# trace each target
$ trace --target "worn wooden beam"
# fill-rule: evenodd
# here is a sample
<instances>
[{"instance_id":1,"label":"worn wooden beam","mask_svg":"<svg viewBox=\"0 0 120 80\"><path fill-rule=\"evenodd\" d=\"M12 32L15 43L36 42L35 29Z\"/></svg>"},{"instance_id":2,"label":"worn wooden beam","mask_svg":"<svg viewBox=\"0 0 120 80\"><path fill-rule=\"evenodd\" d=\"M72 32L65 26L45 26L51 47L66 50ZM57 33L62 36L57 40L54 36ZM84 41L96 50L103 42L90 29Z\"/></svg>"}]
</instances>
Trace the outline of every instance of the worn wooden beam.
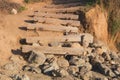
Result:
<instances>
[{"instance_id":1,"label":"worn wooden beam","mask_svg":"<svg viewBox=\"0 0 120 80\"><path fill-rule=\"evenodd\" d=\"M80 2L80 0L53 0L53 3L56 4L65 4L69 3Z\"/></svg>"},{"instance_id":2,"label":"worn wooden beam","mask_svg":"<svg viewBox=\"0 0 120 80\"><path fill-rule=\"evenodd\" d=\"M35 18L34 20L40 23L53 24L57 25L55 24L59 25L72 26L73 26L77 27L78 25L78 27L82 25L81 24L80 21L70 20L62 20L58 19L48 18L38 17L40 18Z\"/></svg>"},{"instance_id":3,"label":"worn wooden beam","mask_svg":"<svg viewBox=\"0 0 120 80\"><path fill-rule=\"evenodd\" d=\"M46 36L42 37L27 37L26 39L26 43L36 43L41 41L48 40L50 42L54 42L52 41L58 42L62 42L60 43L65 42L81 42L81 38L82 34L78 34L80 35L76 34L74 35L60 36L50 37Z\"/></svg>"},{"instance_id":4,"label":"worn wooden beam","mask_svg":"<svg viewBox=\"0 0 120 80\"><path fill-rule=\"evenodd\" d=\"M39 46L31 46L26 45L22 46L22 52L25 53L29 52L30 51L37 51L41 52L45 54L50 54L63 55L80 55L84 53L84 49L82 48L74 48L60 47L53 47Z\"/></svg>"},{"instance_id":5,"label":"worn wooden beam","mask_svg":"<svg viewBox=\"0 0 120 80\"><path fill-rule=\"evenodd\" d=\"M84 8L82 6L79 6L75 7L65 8L61 8L57 9L55 8L51 9L47 8L42 8L37 12L45 12L48 13L46 12L50 13L48 12L55 13L72 13L78 11L82 8Z\"/></svg>"},{"instance_id":6,"label":"worn wooden beam","mask_svg":"<svg viewBox=\"0 0 120 80\"><path fill-rule=\"evenodd\" d=\"M74 7L78 6L82 6L84 5L80 2L75 2L73 3L62 4L52 5L47 5L43 8L61 8Z\"/></svg>"},{"instance_id":7,"label":"worn wooden beam","mask_svg":"<svg viewBox=\"0 0 120 80\"><path fill-rule=\"evenodd\" d=\"M77 27L73 27L67 26L69 27L65 26L62 26L58 25L60 26L55 25L43 24L39 23L39 24L28 25L27 28L29 30L34 30L47 31L53 31L66 32L73 32L78 33L78 31L79 31Z\"/></svg>"},{"instance_id":8,"label":"worn wooden beam","mask_svg":"<svg viewBox=\"0 0 120 80\"><path fill-rule=\"evenodd\" d=\"M69 19L74 20L78 20L79 19L79 15L69 14L63 14L59 13L61 14L51 13L47 13L41 12L37 14L36 13L35 18L38 17L53 18L64 19L71 20Z\"/></svg>"}]
</instances>

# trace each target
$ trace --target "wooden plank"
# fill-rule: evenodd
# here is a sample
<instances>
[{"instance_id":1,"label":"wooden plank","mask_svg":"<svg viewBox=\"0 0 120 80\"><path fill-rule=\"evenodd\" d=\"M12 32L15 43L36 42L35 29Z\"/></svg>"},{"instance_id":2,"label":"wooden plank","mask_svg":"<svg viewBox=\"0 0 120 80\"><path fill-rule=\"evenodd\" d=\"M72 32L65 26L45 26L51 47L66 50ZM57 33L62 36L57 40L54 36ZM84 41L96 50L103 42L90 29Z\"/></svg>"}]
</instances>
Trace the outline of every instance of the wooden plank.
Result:
<instances>
[{"instance_id":1,"label":"wooden plank","mask_svg":"<svg viewBox=\"0 0 120 80\"><path fill-rule=\"evenodd\" d=\"M53 3L56 4L64 4L69 3L80 2L80 0L53 0Z\"/></svg>"},{"instance_id":2,"label":"wooden plank","mask_svg":"<svg viewBox=\"0 0 120 80\"><path fill-rule=\"evenodd\" d=\"M40 23L53 24L65 25L69 26L73 26L77 27L81 26L80 21L70 20L63 20L50 18L46 18L38 17L40 18L35 18L35 21L38 21Z\"/></svg>"},{"instance_id":3,"label":"wooden plank","mask_svg":"<svg viewBox=\"0 0 120 80\"><path fill-rule=\"evenodd\" d=\"M62 55L68 55L66 54L71 55L80 55L84 53L84 49L82 48L75 48L61 47L53 47L39 46L35 46L23 45L22 48L22 52L25 53L29 52L30 51L39 51L45 54L49 54Z\"/></svg>"},{"instance_id":4,"label":"wooden plank","mask_svg":"<svg viewBox=\"0 0 120 80\"><path fill-rule=\"evenodd\" d=\"M74 20L78 20L79 19L79 15L69 14L62 14L50 13L44 13L42 12L37 14L36 13L35 18L38 17L53 18L64 19L70 20L68 19Z\"/></svg>"},{"instance_id":5,"label":"wooden plank","mask_svg":"<svg viewBox=\"0 0 120 80\"><path fill-rule=\"evenodd\" d=\"M82 6L84 5L80 2L75 2L73 3L62 4L52 5L47 5L43 8L61 8L74 7L78 6Z\"/></svg>"},{"instance_id":6,"label":"wooden plank","mask_svg":"<svg viewBox=\"0 0 120 80\"><path fill-rule=\"evenodd\" d=\"M29 30L34 30L47 31L53 31L66 32L73 32L77 33L79 31L77 27L73 27L67 26L69 27L65 26L62 26L58 25L60 26L55 25L51 25L43 24L33 24L35 25L31 25L26 28Z\"/></svg>"},{"instance_id":7,"label":"wooden plank","mask_svg":"<svg viewBox=\"0 0 120 80\"><path fill-rule=\"evenodd\" d=\"M42 8L37 12L44 12L48 13L46 12L57 13L72 13L78 11L82 8L85 8L82 6L78 6L76 7L64 8L55 9L57 8L50 9L46 8Z\"/></svg>"},{"instance_id":8,"label":"wooden plank","mask_svg":"<svg viewBox=\"0 0 120 80\"><path fill-rule=\"evenodd\" d=\"M84 34L76 34L74 35L61 36L49 37L48 36L42 37L27 37L26 40L27 43L36 43L41 41L48 40L50 42L54 42L52 41L57 42L62 42L60 43L65 42L81 42L81 36Z\"/></svg>"}]
</instances>

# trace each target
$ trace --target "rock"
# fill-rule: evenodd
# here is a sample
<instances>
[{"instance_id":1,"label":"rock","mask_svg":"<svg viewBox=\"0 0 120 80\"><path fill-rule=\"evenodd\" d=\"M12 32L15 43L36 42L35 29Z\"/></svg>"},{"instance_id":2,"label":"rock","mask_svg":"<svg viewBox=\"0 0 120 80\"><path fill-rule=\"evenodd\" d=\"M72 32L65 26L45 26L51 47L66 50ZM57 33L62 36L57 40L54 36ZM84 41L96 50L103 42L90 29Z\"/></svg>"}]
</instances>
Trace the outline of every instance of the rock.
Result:
<instances>
[{"instance_id":1,"label":"rock","mask_svg":"<svg viewBox=\"0 0 120 80\"><path fill-rule=\"evenodd\" d=\"M9 71L17 70L15 71L19 70L18 64L14 63L9 63L5 65L2 67L6 70L11 70Z\"/></svg>"},{"instance_id":2,"label":"rock","mask_svg":"<svg viewBox=\"0 0 120 80\"><path fill-rule=\"evenodd\" d=\"M58 62L59 67L66 69L68 68L69 64L69 63L65 58L61 57L57 59L57 64Z\"/></svg>"},{"instance_id":3,"label":"rock","mask_svg":"<svg viewBox=\"0 0 120 80\"><path fill-rule=\"evenodd\" d=\"M118 54L115 53L117 52L112 52L110 55L110 56L112 60L116 60L117 59L118 60L119 59Z\"/></svg>"},{"instance_id":4,"label":"rock","mask_svg":"<svg viewBox=\"0 0 120 80\"><path fill-rule=\"evenodd\" d=\"M108 29L107 16L107 12L103 11L101 7L97 5L95 7L91 9L85 14L87 22L87 23L89 26L89 27L85 29L89 30L98 40L101 40L105 42L106 44L108 40L107 41L108 37Z\"/></svg>"},{"instance_id":5,"label":"rock","mask_svg":"<svg viewBox=\"0 0 120 80\"><path fill-rule=\"evenodd\" d=\"M28 62L33 63L40 65L42 65L46 60L46 56L44 54L37 51L31 51L31 53L28 59Z\"/></svg>"},{"instance_id":6,"label":"rock","mask_svg":"<svg viewBox=\"0 0 120 80\"><path fill-rule=\"evenodd\" d=\"M82 76L88 72L91 71L92 67L93 66L89 63L85 63L85 65L81 67L80 68L80 75L82 75Z\"/></svg>"},{"instance_id":7,"label":"rock","mask_svg":"<svg viewBox=\"0 0 120 80\"><path fill-rule=\"evenodd\" d=\"M11 80L13 79L8 76L4 75L0 75L0 80Z\"/></svg>"},{"instance_id":8,"label":"rock","mask_svg":"<svg viewBox=\"0 0 120 80\"><path fill-rule=\"evenodd\" d=\"M16 9L13 8L11 11L11 14L17 14L18 13Z\"/></svg>"},{"instance_id":9,"label":"rock","mask_svg":"<svg viewBox=\"0 0 120 80\"><path fill-rule=\"evenodd\" d=\"M105 76L99 73L91 71L87 72L85 75L81 76L83 77L83 80L108 80Z\"/></svg>"},{"instance_id":10,"label":"rock","mask_svg":"<svg viewBox=\"0 0 120 80\"><path fill-rule=\"evenodd\" d=\"M26 65L23 67L23 71L29 71L33 73L39 73L37 74L41 73L41 69L37 67L38 68L31 66Z\"/></svg>"},{"instance_id":11,"label":"rock","mask_svg":"<svg viewBox=\"0 0 120 80\"><path fill-rule=\"evenodd\" d=\"M16 75L18 74L14 75L13 78L12 76L13 80L30 80L28 76L26 74L22 75Z\"/></svg>"},{"instance_id":12,"label":"rock","mask_svg":"<svg viewBox=\"0 0 120 80\"><path fill-rule=\"evenodd\" d=\"M62 77L54 77L54 79L52 80L77 80L75 79L71 76L69 75L70 76ZM80 80L79 78L78 80Z\"/></svg>"},{"instance_id":13,"label":"rock","mask_svg":"<svg viewBox=\"0 0 120 80\"><path fill-rule=\"evenodd\" d=\"M52 72L53 76L60 77L65 77L69 75L69 73L64 69L57 69L59 70L55 70Z\"/></svg>"},{"instance_id":14,"label":"rock","mask_svg":"<svg viewBox=\"0 0 120 80\"><path fill-rule=\"evenodd\" d=\"M21 60L25 60L22 58L24 57L13 55L8 59L10 60L14 63L21 63Z\"/></svg>"},{"instance_id":15,"label":"rock","mask_svg":"<svg viewBox=\"0 0 120 80\"><path fill-rule=\"evenodd\" d=\"M104 52L102 55L102 56L106 61L110 61L111 59L111 58L109 54Z\"/></svg>"},{"instance_id":16,"label":"rock","mask_svg":"<svg viewBox=\"0 0 120 80\"><path fill-rule=\"evenodd\" d=\"M96 64L97 71L107 76L114 77L115 75L110 68L111 67L109 67L104 64L97 63L99 64Z\"/></svg>"},{"instance_id":17,"label":"rock","mask_svg":"<svg viewBox=\"0 0 120 80\"><path fill-rule=\"evenodd\" d=\"M85 60L77 57L72 57L69 62L71 64L69 65L74 65L79 67L84 65L85 64Z\"/></svg>"},{"instance_id":18,"label":"rock","mask_svg":"<svg viewBox=\"0 0 120 80\"><path fill-rule=\"evenodd\" d=\"M49 75L50 74L52 74L50 73L54 70L58 70L59 68L59 67L56 60L55 60L51 63L45 64L42 69L44 71L42 72Z\"/></svg>"},{"instance_id":19,"label":"rock","mask_svg":"<svg viewBox=\"0 0 120 80\"><path fill-rule=\"evenodd\" d=\"M76 66L69 66L68 71L70 74L75 75L76 75L77 72L79 72L79 68Z\"/></svg>"},{"instance_id":20,"label":"rock","mask_svg":"<svg viewBox=\"0 0 120 80\"><path fill-rule=\"evenodd\" d=\"M84 34L83 34L81 38L81 43L83 47L87 47L91 44L92 44L94 39L92 35L90 34L86 34L88 33Z\"/></svg>"}]
</instances>

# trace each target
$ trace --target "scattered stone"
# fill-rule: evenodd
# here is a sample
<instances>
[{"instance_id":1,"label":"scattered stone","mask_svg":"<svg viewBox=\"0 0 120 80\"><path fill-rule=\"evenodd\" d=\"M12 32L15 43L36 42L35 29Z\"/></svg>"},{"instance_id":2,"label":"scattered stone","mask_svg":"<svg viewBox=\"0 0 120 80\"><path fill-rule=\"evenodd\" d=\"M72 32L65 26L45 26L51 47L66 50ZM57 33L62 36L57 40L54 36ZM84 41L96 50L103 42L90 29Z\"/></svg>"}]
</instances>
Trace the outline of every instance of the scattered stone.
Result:
<instances>
[{"instance_id":1,"label":"scattered stone","mask_svg":"<svg viewBox=\"0 0 120 80\"><path fill-rule=\"evenodd\" d=\"M91 34L87 34L86 32L85 36L84 33L82 37L81 36L82 41L81 39L82 43L81 41L82 46L87 47L91 44L93 43L93 36Z\"/></svg>"},{"instance_id":2,"label":"scattered stone","mask_svg":"<svg viewBox=\"0 0 120 80\"><path fill-rule=\"evenodd\" d=\"M61 57L57 59L57 64L58 62L59 67L66 69L68 68L69 64L69 63L65 58Z\"/></svg>"},{"instance_id":3,"label":"scattered stone","mask_svg":"<svg viewBox=\"0 0 120 80\"><path fill-rule=\"evenodd\" d=\"M41 73L41 70L38 66L37 68L35 67L26 65L26 66L23 67L23 71L29 71L33 73L39 73L37 74Z\"/></svg>"},{"instance_id":4,"label":"scattered stone","mask_svg":"<svg viewBox=\"0 0 120 80\"><path fill-rule=\"evenodd\" d=\"M52 80L77 80L75 79L71 76L69 75L70 76L62 77L54 77L54 79ZM78 80L80 80L79 78Z\"/></svg>"},{"instance_id":5,"label":"scattered stone","mask_svg":"<svg viewBox=\"0 0 120 80\"><path fill-rule=\"evenodd\" d=\"M109 54L104 52L102 55L102 56L106 61L110 61L111 59L111 58Z\"/></svg>"},{"instance_id":6,"label":"scattered stone","mask_svg":"<svg viewBox=\"0 0 120 80\"><path fill-rule=\"evenodd\" d=\"M79 72L79 68L76 66L69 66L68 71L70 74L75 75L76 75L77 72Z\"/></svg>"},{"instance_id":7,"label":"scattered stone","mask_svg":"<svg viewBox=\"0 0 120 80\"><path fill-rule=\"evenodd\" d=\"M28 59L28 62L38 64L38 66L41 65L43 65L46 60L46 56L44 54L37 51L31 51L30 55Z\"/></svg>"},{"instance_id":8,"label":"scattered stone","mask_svg":"<svg viewBox=\"0 0 120 80\"><path fill-rule=\"evenodd\" d=\"M77 57L75 56L73 56L70 60L70 62L69 60L70 65L74 65L79 67L84 65L85 64L85 60Z\"/></svg>"},{"instance_id":9,"label":"scattered stone","mask_svg":"<svg viewBox=\"0 0 120 80\"><path fill-rule=\"evenodd\" d=\"M13 8L11 11L11 14L17 14L18 13L16 9Z\"/></svg>"},{"instance_id":10,"label":"scattered stone","mask_svg":"<svg viewBox=\"0 0 120 80\"><path fill-rule=\"evenodd\" d=\"M53 70L58 70L59 68L59 67L56 60L53 61L53 62L49 64L48 62L48 64L44 64L43 69L42 67L43 73L44 73L49 75L49 73L50 75Z\"/></svg>"},{"instance_id":11,"label":"scattered stone","mask_svg":"<svg viewBox=\"0 0 120 80\"><path fill-rule=\"evenodd\" d=\"M108 80L105 76L99 73L91 71L88 72L84 75L82 76L83 80Z\"/></svg>"},{"instance_id":12,"label":"scattered stone","mask_svg":"<svg viewBox=\"0 0 120 80\"><path fill-rule=\"evenodd\" d=\"M19 70L19 67L17 63L8 63L4 65L3 68L3 69L13 71L15 71Z\"/></svg>"},{"instance_id":13,"label":"scattered stone","mask_svg":"<svg viewBox=\"0 0 120 80\"><path fill-rule=\"evenodd\" d=\"M11 80L13 79L8 76L4 75L0 75L0 80Z\"/></svg>"},{"instance_id":14,"label":"scattered stone","mask_svg":"<svg viewBox=\"0 0 120 80\"><path fill-rule=\"evenodd\" d=\"M69 75L69 73L64 69L57 69L59 70L55 70L52 72L53 76L60 77L65 77Z\"/></svg>"},{"instance_id":15,"label":"scattered stone","mask_svg":"<svg viewBox=\"0 0 120 80\"><path fill-rule=\"evenodd\" d=\"M28 76L26 74L24 75L15 75L11 78L13 78L13 80L30 80Z\"/></svg>"}]
</instances>

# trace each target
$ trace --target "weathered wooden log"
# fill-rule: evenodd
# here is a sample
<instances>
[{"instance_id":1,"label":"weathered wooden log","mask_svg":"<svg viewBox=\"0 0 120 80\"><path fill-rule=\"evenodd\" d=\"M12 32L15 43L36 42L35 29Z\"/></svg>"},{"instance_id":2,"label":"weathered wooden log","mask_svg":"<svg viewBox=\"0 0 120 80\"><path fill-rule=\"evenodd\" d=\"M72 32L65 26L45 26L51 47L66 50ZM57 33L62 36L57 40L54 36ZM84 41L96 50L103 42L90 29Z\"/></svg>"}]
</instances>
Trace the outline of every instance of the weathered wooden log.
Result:
<instances>
[{"instance_id":1,"label":"weathered wooden log","mask_svg":"<svg viewBox=\"0 0 120 80\"><path fill-rule=\"evenodd\" d=\"M74 20L78 20L79 19L79 15L69 14L62 14L50 13L41 13L43 12L39 13L36 15L35 16L35 17L39 17L52 18L64 19L71 20L69 19Z\"/></svg>"},{"instance_id":2,"label":"weathered wooden log","mask_svg":"<svg viewBox=\"0 0 120 80\"><path fill-rule=\"evenodd\" d=\"M68 26L73 26L78 27L76 26L80 27L81 26L80 21L70 20L63 20L50 18L46 18L38 17L40 18L35 18L35 22L36 21L40 23L53 24L57 25L55 24Z\"/></svg>"},{"instance_id":3,"label":"weathered wooden log","mask_svg":"<svg viewBox=\"0 0 120 80\"><path fill-rule=\"evenodd\" d=\"M69 3L80 2L82 0L53 0L53 3L56 4L64 4Z\"/></svg>"},{"instance_id":4,"label":"weathered wooden log","mask_svg":"<svg viewBox=\"0 0 120 80\"><path fill-rule=\"evenodd\" d=\"M31 51L37 51L41 52L45 54L49 54L50 56L50 54L61 55L80 55L84 53L84 49L82 48L74 48L60 47L53 47L39 46L31 46L26 45L22 46L22 51L23 53L27 53Z\"/></svg>"},{"instance_id":5,"label":"weathered wooden log","mask_svg":"<svg viewBox=\"0 0 120 80\"><path fill-rule=\"evenodd\" d=\"M54 41L57 42L81 42L81 38L82 34L77 35L79 34L74 34L76 35L71 34L71 35L64 36L60 36L50 37L47 36L43 37L27 37L26 40L27 43L36 43L40 41L48 40L50 42Z\"/></svg>"},{"instance_id":6,"label":"weathered wooden log","mask_svg":"<svg viewBox=\"0 0 120 80\"><path fill-rule=\"evenodd\" d=\"M67 28L67 26L63 26L51 25L47 24L49 25L45 24L47 25L43 24L34 24L26 27L28 28L26 29L30 30L34 30L47 31L53 31L66 32L71 32L78 33L78 31L79 31L77 27L72 27L68 26Z\"/></svg>"},{"instance_id":7,"label":"weathered wooden log","mask_svg":"<svg viewBox=\"0 0 120 80\"><path fill-rule=\"evenodd\" d=\"M72 13L78 11L82 8L84 7L82 6L79 6L75 7L65 8L61 8L57 9L55 8L51 9L47 8L42 8L37 12L45 12L48 13L46 12L50 13L48 12L55 13Z\"/></svg>"},{"instance_id":8,"label":"weathered wooden log","mask_svg":"<svg viewBox=\"0 0 120 80\"><path fill-rule=\"evenodd\" d=\"M72 3L63 4L51 5L47 5L43 8L62 8L73 7L80 6L84 5L80 2L76 2Z\"/></svg>"}]
</instances>

